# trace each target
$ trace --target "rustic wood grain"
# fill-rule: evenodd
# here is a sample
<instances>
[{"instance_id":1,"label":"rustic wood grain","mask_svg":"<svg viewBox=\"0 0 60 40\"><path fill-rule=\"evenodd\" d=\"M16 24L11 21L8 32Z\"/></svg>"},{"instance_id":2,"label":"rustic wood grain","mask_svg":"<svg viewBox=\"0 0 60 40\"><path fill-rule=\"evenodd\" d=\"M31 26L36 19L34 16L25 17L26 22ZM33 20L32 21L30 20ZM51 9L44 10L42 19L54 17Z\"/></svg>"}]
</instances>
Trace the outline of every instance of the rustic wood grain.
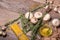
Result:
<instances>
[{"instance_id":1,"label":"rustic wood grain","mask_svg":"<svg viewBox=\"0 0 60 40\"><path fill-rule=\"evenodd\" d=\"M29 11L29 9L32 9L36 7L41 4L44 4L45 2L45 0L0 0L0 26L1 26L8 22L17 18L18 16L19 18L19 13L20 11L24 13L27 13L25 12ZM52 25L53 33L50 37L42 37L42 40L56 40L56 39L58 36L58 34L60 38L60 30L59 32L60 28L56 28L56 31ZM9 39L12 40L17 40L16 36L14 34L11 30L7 30L10 31L8 33L9 37L3 38L4 37L0 37L0 40L9 40ZM60 14L57 13L52 10L53 11L49 12L53 20L55 18L60 18ZM54 1L54 4L53 5L55 6L60 6L60 2L60 0L46 0L49 2L50 1ZM45 11L45 9L41 9L38 11L41 11L43 14ZM59 11L60 9L60 7L59 7ZM12 35L13 35L13 36L12 37ZM12 39L10 39L10 38L11 38ZM60 39L59 38L59 40L60 40Z\"/></svg>"}]
</instances>

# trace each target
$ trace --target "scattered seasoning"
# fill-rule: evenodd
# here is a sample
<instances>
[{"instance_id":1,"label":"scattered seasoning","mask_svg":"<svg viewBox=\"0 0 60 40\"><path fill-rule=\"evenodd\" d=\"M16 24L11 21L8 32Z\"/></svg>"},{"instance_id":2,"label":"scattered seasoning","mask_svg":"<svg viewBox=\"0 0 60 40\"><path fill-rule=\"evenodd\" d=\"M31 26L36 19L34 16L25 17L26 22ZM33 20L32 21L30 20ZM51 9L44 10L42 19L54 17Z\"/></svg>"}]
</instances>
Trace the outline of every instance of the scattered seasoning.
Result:
<instances>
[{"instance_id":1,"label":"scattered seasoning","mask_svg":"<svg viewBox=\"0 0 60 40\"><path fill-rule=\"evenodd\" d=\"M47 21L50 20L50 14L46 14L43 19L43 21Z\"/></svg>"},{"instance_id":2,"label":"scattered seasoning","mask_svg":"<svg viewBox=\"0 0 60 40\"><path fill-rule=\"evenodd\" d=\"M27 18L31 19L33 16L34 15L30 12L27 12L25 15L25 18L29 19Z\"/></svg>"},{"instance_id":3,"label":"scattered seasoning","mask_svg":"<svg viewBox=\"0 0 60 40\"><path fill-rule=\"evenodd\" d=\"M34 15L35 18L41 18L43 16L41 12L36 12Z\"/></svg>"},{"instance_id":4,"label":"scattered seasoning","mask_svg":"<svg viewBox=\"0 0 60 40\"><path fill-rule=\"evenodd\" d=\"M52 21L52 25L55 26L59 26L60 22L59 24L59 19L53 19Z\"/></svg>"},{"instance_id":5,"label":"scattered seasoning","mask_svg":"<svg viewBox=\"0 0 60 40\"><path fill-rule=\"evenodd\" d=\"M30 19L31 23L36 24L38 21L38 19L37 19L34 17Z\"/></svg>"}]
</instances>

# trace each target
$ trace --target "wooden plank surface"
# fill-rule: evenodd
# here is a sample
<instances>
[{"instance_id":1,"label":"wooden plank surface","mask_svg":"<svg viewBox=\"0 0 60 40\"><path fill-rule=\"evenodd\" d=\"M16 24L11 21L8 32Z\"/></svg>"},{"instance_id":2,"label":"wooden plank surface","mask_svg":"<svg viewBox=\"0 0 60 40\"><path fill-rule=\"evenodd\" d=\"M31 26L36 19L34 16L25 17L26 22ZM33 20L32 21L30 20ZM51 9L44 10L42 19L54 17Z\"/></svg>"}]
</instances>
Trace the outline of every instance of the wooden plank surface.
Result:
<instances>
[{"instance_id":1,"label":"wooden plank surface","mask_svg":"<svg viewBox=\"0 0 60 40\"><path fill-rule=\"evenodd\" d=\"M25 13L30 10L28 9L31 8L35 7L33 6L34 4L36 8L36 6L40 4L41 1L42 3L46 1L42 0L0 0L0 26L5 24L6 23L19 17L19 13L21 10L24 14ZM4 37L0 37L0 40L10 40L8 39L13 40L17 40L16 36L14 34L10 29L8 33L9 37L3 38ZM56 13L53 11L50 12L52 18L60 18L60 14ZM60 7L60 0L53 0L55 1L54 4L55 6L59 5ZM51 40L56 40L55 39L50 37L45 38L47 37L44 38L43 36L43 40L50 40L50 39L51 38ZM38 10L44 13L44 9L40 10ZM59 32L60 28L58 28L58 32L60 33L60 30ZM55 35L56 37L55 33L56 35L55 31L52 36ZM50 1L52 0L47 0ZM38 1L39 1L39 2L38 3ZM35 5L35 4L36 4L37 5ZM33 7L31 7L31 6L32 6ZM60 11L60 8L59 9ZM54 29L54 28L53 27L53 29ZM13 36L12 37L12 35L13 35Z\"/></svg>"},{"instance_id":2,"label":"wooden plank surface","mask_svg":"<svg viewBox=\"0 0 60 40\"><path fill-rule=\"evenodd\" d=\"M14 12L9 11L5 9L1 9L0 7L0 25L4 25L6 23L15 19L19 17L19 14Z\"/></svg>"},{"instance_id":3,"label":"wooden plank surface","mask_svg":"<svg viewBox=\"0 0 60 40\"><path fill-rule=\"evenodd\" d=\"M0 7L0 26L4 25L5 24L10 21L11 21L19 17L19 14L15 12L9 11L5 9L1 9ZM5 38L1 37L0 36L0 40L17 40L16 36L14 34L10 29L7 34L9 35Z\"/></svg>"}]
</instances>

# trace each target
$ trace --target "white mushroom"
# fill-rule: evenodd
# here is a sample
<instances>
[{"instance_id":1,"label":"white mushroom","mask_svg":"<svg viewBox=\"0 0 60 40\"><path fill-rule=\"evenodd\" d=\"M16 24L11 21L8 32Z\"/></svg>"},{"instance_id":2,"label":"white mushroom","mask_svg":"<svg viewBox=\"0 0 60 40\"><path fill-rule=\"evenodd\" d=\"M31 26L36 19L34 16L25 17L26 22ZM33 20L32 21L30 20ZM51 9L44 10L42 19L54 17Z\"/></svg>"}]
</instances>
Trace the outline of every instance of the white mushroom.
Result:
<instances>
[{"instance_id":1,"label":"white mushroom","mask_svg":"<svg viewBox=\"0 0 60 40\"><path fill-rule=\"evenodd\" d=\"M34 17L30 19L31 23L35 23L34 24L38 22L38 21L39 20Z\"/></svg>"},{"instance_id":2,"label":"white mushroom","mask_svg":"<svg viewBox=\"0 0 60 40\"><path fill-rule=\"evenodd\" d=\"M28 18L28 16L30 20L33 16L34 15L30 12L28 12L25 14L25 18L29 19Z\"/></svg>"},{"instance_id":3,"label":"white mushroom","mask_svg":"<svg viewBox=\"0 0 60 40\"><path fill-rule=\"evenodd\" d=\"M59 26L60 22L59 24L59 19L53 19L52 21L52 25L55 26Z\"/></svg>"},{"instance_id":4,"label":"white mushroom","mask_svg":"<svg viewBox=\"0 0 60 40\"><path fill-rule=\"evenodd\" d=\"M56 7L55 6L54 11L58 11L58 8Z\"/></svg>"},{"instance_id":5,"label":"white mushroom","mask_svg":"<svg viewBox=\"0 0 60 40\"><path fill-rule=\"evenodd\" d=\"M40 12L36 12L34 15L35 18L41 18L42 17L42 13Z\"/></svg>"},{"instance_id":6,"label":"white mushroom","mask_svg":"<svg viewBox=\"0 0 60 40\"><path fill-rule=\"evenodd\" d=\"M50 14L46 14L43 19L45 21L51 20L50 19Z\"/></svg>"}]
</instances>

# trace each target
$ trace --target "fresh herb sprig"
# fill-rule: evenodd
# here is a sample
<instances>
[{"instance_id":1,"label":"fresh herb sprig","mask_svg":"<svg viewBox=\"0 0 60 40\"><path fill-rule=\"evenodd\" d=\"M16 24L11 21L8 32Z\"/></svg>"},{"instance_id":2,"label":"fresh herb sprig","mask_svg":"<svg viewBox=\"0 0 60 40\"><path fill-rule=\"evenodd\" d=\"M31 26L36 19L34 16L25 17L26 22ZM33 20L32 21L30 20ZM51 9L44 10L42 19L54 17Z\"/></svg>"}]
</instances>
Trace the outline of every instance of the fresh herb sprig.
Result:
<instances>
[{"instance_id":1,"label":"fresh herb sprig","mask_svg":"<svg viewBox=\"0 0 60 40\"><path fill-rule=\"evenodd\" d=\"M35 40L35 37L38 31L38 30L42 25L42 19L40 20L39 21L35 26L32 31L32 33L31 40Z\"/></svg>"}]
</instances>

